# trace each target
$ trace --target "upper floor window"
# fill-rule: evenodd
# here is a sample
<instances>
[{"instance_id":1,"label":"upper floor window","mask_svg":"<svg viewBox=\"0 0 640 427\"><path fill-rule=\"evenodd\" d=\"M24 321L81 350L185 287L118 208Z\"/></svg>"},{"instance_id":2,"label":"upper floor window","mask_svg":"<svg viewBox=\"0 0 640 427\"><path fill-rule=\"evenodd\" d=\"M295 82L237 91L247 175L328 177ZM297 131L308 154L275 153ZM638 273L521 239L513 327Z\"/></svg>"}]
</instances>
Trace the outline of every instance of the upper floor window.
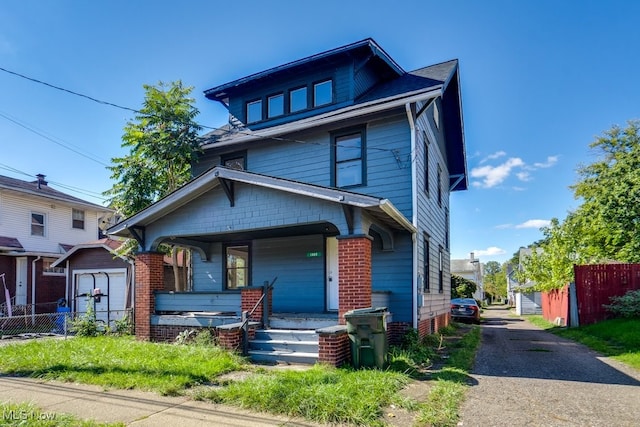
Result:
<instances>
[{"instance_id":1,"label":"upper floor window","mask_svg":"<svg viewBox=\"0 0 640 427\"><path fill-rule=\"evenodd\" d=\"M226 289L238 289L248 286L250 282L250 246L247 244L230 244L225 246L225 255L226 259L225 264L225 268L226 272L225 277L225 283Z\"/></svg>"},{"instance_id":2,"label":"upper floor window","mask_svg":"<svg viewBox=\"0 0 640 427\"><path fill-rule=\"evenodd\" d=\"M351 132L347 134L334 135L333 139L334 155L334 182L336 187L347 187L365 184L364 174L365 158L364 160L365 146L365 139L364 130L361 131Z\"/></svg>"},{"instance_id":3,"label":"upper floor window","mask_svg":"<svg viewBox=\"0 0 640 427\"><path fill-rule=\"evenodd\" d=\"M31 236L40 236L45 237L45 214L32 212L31 215Z\"/></svg>"},{"instance_id":4,"label":"upper floor window","mask_svg":"<svg viewBox=\"0 0 640 427\"><path fill-rule=\"evenodd\" d=\"M429 197L429 147L430 145L427 136L426 132L423 132L424 144L424 156L423 160L424 164L424 191Z\"/></svg>"},{"instance_id":5,"label":"upper floor window","mask_svg":"<svg viewBox=\"0 0 640 427\"><path fill-rule=\"evenodd\" d=\"M322 82L314 84L313 88L314 92L313 91L314 96L313 103L314 107L320 106L332 103L333 99L333 84L332 80L327 80Z\"/></svg>"},{"instance_id":6,"label":"upper floor window","mask_svg":"<svg viewBox=\"0 0 640 427\"><path fill-rule=\"evenodd\" d=\"M246 170L246 151L241 152L236 152L221 156L221 165L231 169L241 170L242 171Z\"/></svg>"},{"instance_id":7,"label":"upper floor window","mask_svg":"<svg viewBox=\"0 0 640 427\"><path fill-rule=\"evenodd\" d=\"M247 123L252 123L257 122L262 120L262 100L256 100L248 103L247 102L246 109Z\"/></svg>"},{"instance_id":8,"label":"upper floor window","mask_svg":"<svg viewBox=\"0 0 640 427\"><path fill-rule=\"evenodd\" d=\"M302 87L297 89L291 90L289 93L289 110L291 113L307 109L308 108L307 91L307 87Z\"/></svg>"},{"instance_id":9,"label":"upper floor window","mask_svg":"<svg viewBox=\"0 0 640 427\"><path fill-rule=\"evenodd\" d=\"M84 229L85 227L85 211L76 209L72 209L72 228L77 229Z\"/></svg>"},{"instance_id":10,"label":"upper floor window","mask_svg":"<svg viewBox=\"0 0 640 427\"><path fill-rule=\"evenodd\" d=\"M424 258L423 267L424 271L423 286L423 292L430 292L430 271L431 267L430 262L430 239L428 234L425 234L423 239L424 249Z\"/></svg>"},{"instance_id":11,"label":"upper floor window","mask_svg":"<svg viewBox=\"0 0 640 427\"><path fill-rule=\"evenodd\" d=\"M268 118L271 118L283 115L284 113L284 96L282 93L268 97L267 102L267 114Z\"/></svg>"},{"instance_id":12,"label":"upper floor window","mask_svg":"<svg viewBox=\"0 0 640 427\"><path fill-rule=\"evenodd\" d=\"M442 207L442 170L440 166L441 165L438 165L437 176L437 185L438 185L437 189L437 193L438 203L439 207Z\"/></svg>"}]
</instances>

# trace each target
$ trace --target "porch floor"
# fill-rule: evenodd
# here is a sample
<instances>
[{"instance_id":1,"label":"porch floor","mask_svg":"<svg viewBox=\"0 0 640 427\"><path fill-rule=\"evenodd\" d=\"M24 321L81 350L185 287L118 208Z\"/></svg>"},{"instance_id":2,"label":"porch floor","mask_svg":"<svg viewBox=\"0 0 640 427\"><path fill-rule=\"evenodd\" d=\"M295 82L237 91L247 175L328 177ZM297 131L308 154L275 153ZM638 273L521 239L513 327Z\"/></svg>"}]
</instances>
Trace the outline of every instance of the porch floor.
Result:
<instances>
[{"instance_id":1,"label":"porch floor","mask_svg":"<svg viewBox=\"0 0 640 427\"><path fill-rule=\"evenodd\" d=\"M283 312L279 313L272 313L269 317L269 328L276 329L307 330L314 330L326 327L334 326L338 324L338 313L336 312L319 313L291 312Z\"/></svg>"}]
</instances>

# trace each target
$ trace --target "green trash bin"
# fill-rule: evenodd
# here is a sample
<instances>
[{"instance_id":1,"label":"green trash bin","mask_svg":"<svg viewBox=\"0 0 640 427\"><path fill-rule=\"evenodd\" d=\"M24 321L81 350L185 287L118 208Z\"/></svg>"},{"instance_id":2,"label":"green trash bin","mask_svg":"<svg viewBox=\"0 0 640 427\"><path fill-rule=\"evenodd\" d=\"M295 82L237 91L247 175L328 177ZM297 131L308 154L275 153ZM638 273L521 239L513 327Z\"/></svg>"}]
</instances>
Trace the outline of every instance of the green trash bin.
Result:
<instances>
[{"instance_id":1,"label":"green trash bin","mask_svg":"<svg viewBox=\"0 0 640 427\"><path fill-rule=\"evenodd\" d=\"M384 368L387 362L388 345L387 336L387 317L388 313L386 307L380 307L376 308L367 308L351 310L344 314L347 326L347 332L349 336L351 345L352 363L355 368L366 367L376 367L380 369Z\"/></svg>"}]
</instances>

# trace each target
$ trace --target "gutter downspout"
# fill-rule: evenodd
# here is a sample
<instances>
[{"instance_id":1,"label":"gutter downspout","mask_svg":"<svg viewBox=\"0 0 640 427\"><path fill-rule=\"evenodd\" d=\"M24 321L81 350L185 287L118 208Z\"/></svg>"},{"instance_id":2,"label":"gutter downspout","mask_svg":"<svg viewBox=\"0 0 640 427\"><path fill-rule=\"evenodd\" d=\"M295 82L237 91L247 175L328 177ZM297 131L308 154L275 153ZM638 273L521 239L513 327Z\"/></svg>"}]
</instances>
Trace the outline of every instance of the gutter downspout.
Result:
<instances>
[{"instance_id":1,"label":"gutter downspout","mask_svg":"<svg viewBox=\"0 0 640 427\"><path fill-rule=\"evenodd\" d=\"M31 309L33 319L35 316L36 294L35 292L36 288L36 263L43 258L39 256L34 260L32 262L32 285L31 289L32 293L32 309Z\"/></svg>"},{"instance_id":2,"label":"gutter downspout","mask_svg":"<svg viewBox=\"0 0 640 427\"><path fill-rule=\"evenodd\" d=\"M417 330L418 326L418 276L417 272L418 268L418 249L417 232L418 228L417 213L417 180L416 151L416 136L415 123L411 103L406 103L405 107L411 134L410 138L411 160L412 205L412 224L415 231L412 232L412 262L413 266L412 271L412 327Z\"/></svg>"},{"instance_id":3,"label":"gutter downspout","mask_svg":"<svg viewBox=\"0 0 640 427\"><path fill-rule=\"evenodd\" d=\"M69 291L70 285L69 280L70 264L69 260L66 261L65 276L65 299L67 303L67 307L68 305L70 308Z\"/></svg>"}]
</instances>

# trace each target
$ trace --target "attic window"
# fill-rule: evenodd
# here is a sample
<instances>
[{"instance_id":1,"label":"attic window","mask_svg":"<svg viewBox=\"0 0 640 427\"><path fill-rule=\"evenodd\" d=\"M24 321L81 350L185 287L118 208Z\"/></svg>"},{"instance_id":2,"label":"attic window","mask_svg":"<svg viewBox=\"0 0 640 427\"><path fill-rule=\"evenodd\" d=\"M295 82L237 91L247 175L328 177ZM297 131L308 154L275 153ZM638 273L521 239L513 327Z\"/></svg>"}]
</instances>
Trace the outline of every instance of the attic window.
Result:
<instances>
[{"instance_id":1,"label":"attic window","mask_svg":"<svg viewBox=\"0 0 640 427\"><path fill-rule=\"evenodd\" d=\"M31 236L40 236L45 237L45 214L32 212L31 215Z\"/></svg>"},{"instance_id":2,"label":"attic window","mask_svg":"<svg viewBox=\"0 0 640 427\"><path fill-rule=\"evenodd\" d=\"M433 112L433 120L436 127L439 128L440 126L440 113L439 108L437 102L434 103Z\"/></svg>"},{"instance_id":3,"label":"attic window","mask_svg":"<svg viewBox=\"0 0 640 427\"><path fill-rule=\"evenodd\" d=\"M268 97L267 104L268 110L267 112L268 118L271 118L283 115L284 113L284 95L282 93Z\"/></svg>"},{"instance_id":4,"label":"attic window","mask_svg":"<svg viewBox=\"0 0 640 427\"><path fill-rule=\"evenodd\" d=\"M322 82L314 84L314 107L320 106L332 103L333 99L332 86L332 80L327 80Z\"/></svg>"},{"instance_id":5,"label":"attic window","mask_svg":"<svg viewBox=\"0 0 640 427\"><path fill-rule=\"evenodd\" d=\"M248 102L246 106L247 123L252 123L257 122L262 120L262 100L255 100L257 101Z\"/></svg>"},{"instance_id":6,"label":"attic window","mask_svg":"<svg viewBox=\"0 0 640 427\"><path fill-rule=\"evenodd\" d=\"M307 109L307 87L302 87L300 88L294 89L289 92L289 101L290 103L289 110L291 113Z\"/></svg>"}]
</instances>

